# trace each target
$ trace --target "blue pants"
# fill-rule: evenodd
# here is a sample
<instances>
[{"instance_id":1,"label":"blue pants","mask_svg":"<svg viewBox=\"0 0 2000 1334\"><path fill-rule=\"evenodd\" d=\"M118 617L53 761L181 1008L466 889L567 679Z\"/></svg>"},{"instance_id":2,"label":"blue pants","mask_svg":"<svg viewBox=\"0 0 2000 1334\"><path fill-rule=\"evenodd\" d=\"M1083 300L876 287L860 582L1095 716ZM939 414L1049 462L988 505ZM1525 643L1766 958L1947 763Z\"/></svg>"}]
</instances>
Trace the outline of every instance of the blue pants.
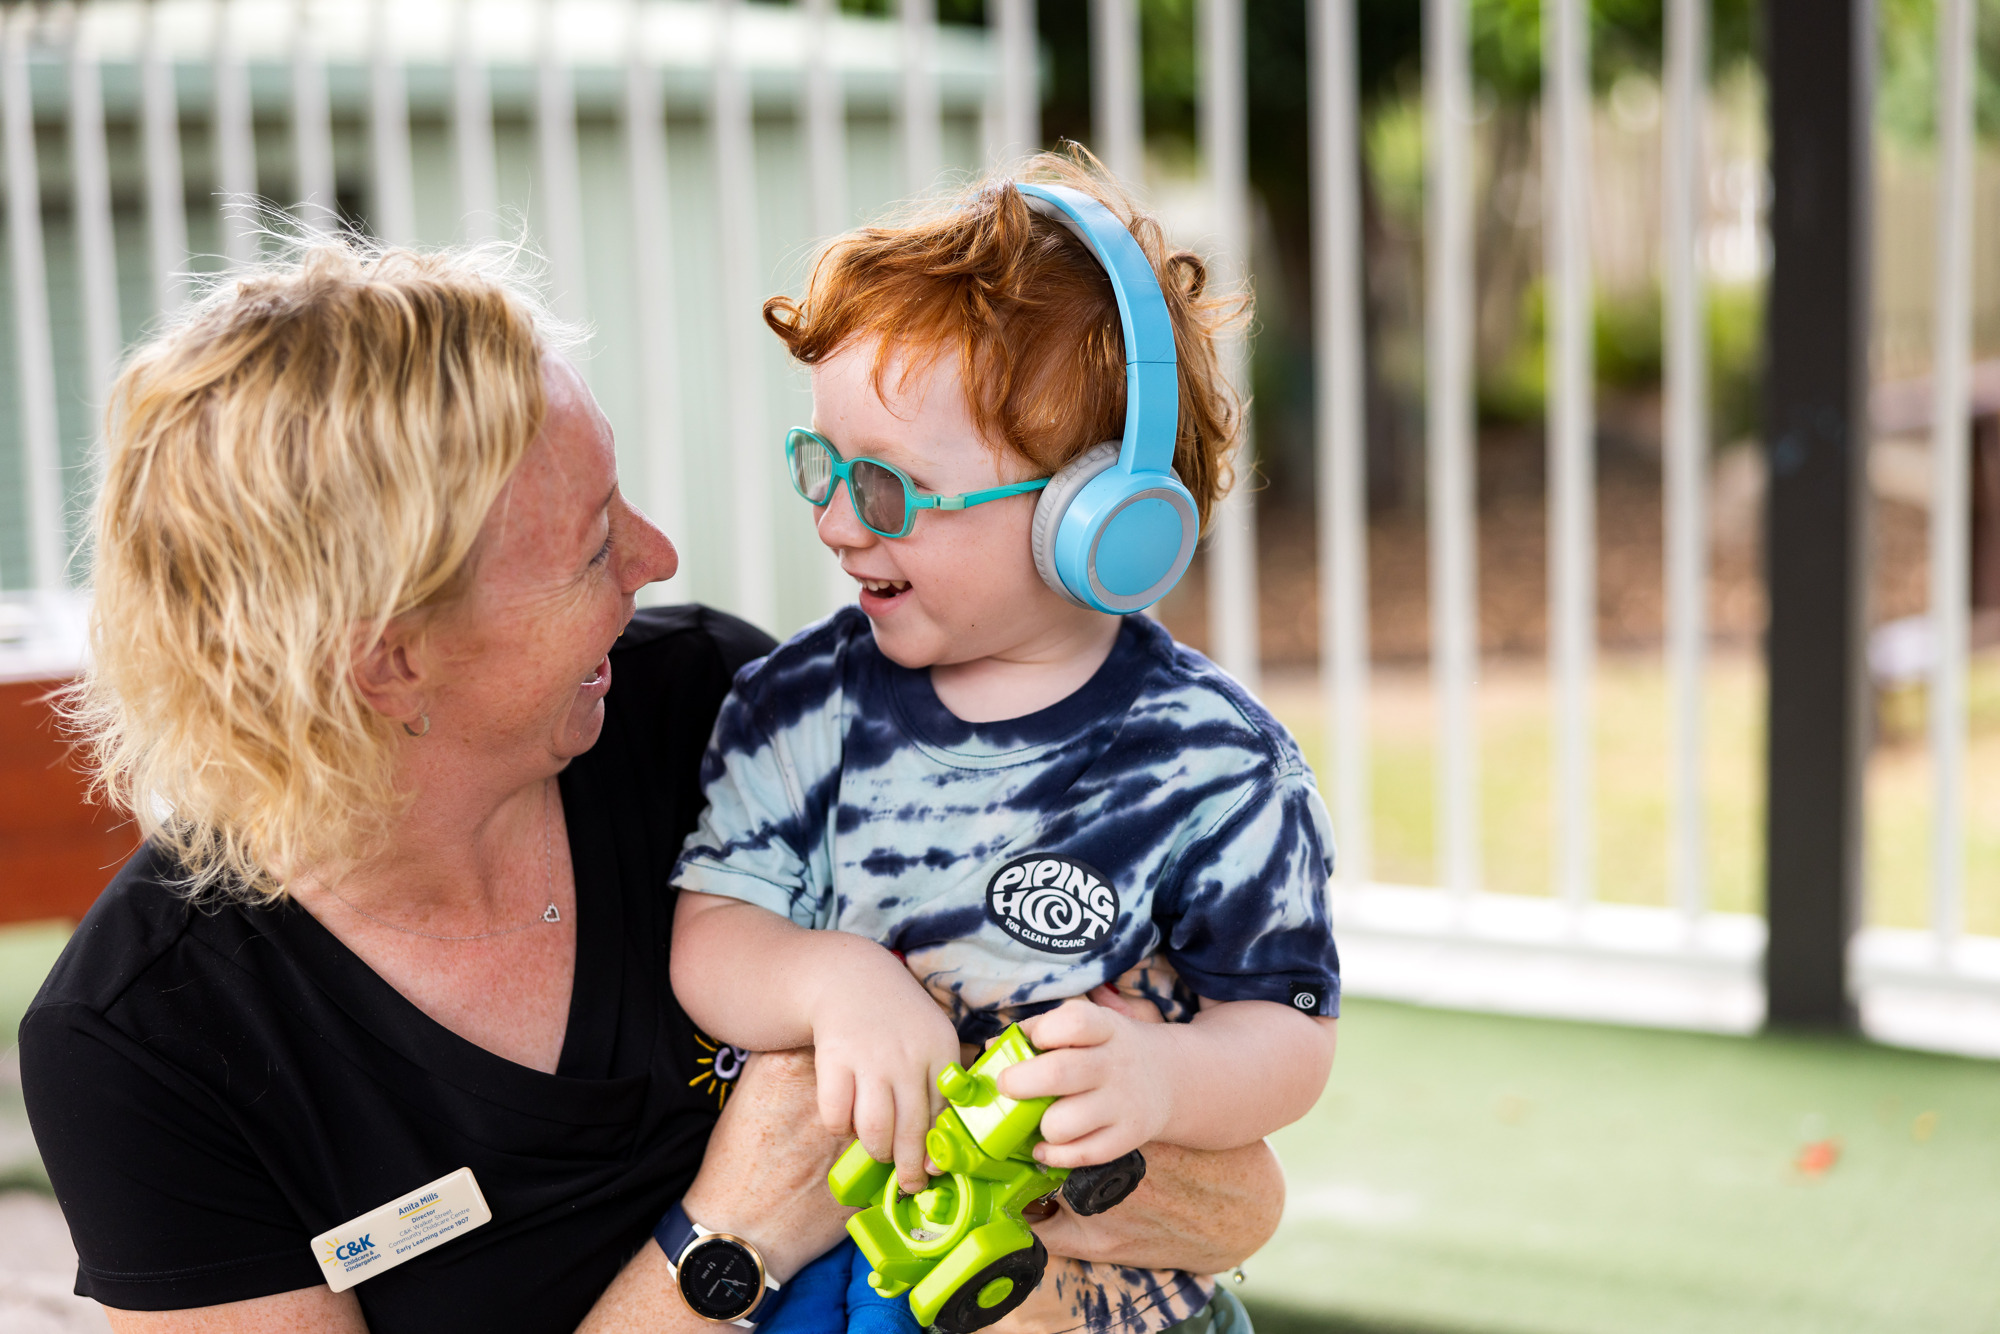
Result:
<instances>
[{"instance_id":1,"label":"blue pants","mask_svg":"<svg viewBox=\"0 0 2000 1334\"><path fill-rule=\"evenodd\" d=\"M801 1270L783 1290L780 1306L759 1324L759 1334L922 1334L904 1296L886 1300L875 1293L869 1283L870 1265L851 1240L846 1240ZM1162 1334L1254 1334L1245 1310L1233 1293L1219 1288L1211 1302L1188 1320Z\"/></svg>"}]
</instances>

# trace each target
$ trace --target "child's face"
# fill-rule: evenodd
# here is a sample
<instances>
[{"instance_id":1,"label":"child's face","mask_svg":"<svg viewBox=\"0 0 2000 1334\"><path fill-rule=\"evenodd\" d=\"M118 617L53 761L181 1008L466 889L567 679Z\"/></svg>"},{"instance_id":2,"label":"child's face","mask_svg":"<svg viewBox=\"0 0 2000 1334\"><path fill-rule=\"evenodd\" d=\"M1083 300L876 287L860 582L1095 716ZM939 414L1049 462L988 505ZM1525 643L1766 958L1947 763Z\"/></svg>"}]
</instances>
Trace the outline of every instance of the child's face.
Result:
<instances>
[{"instance_id":1,"label":"child's face","mask_svg":"<svg viewBox=\"0 0 2000 1334\"><path fill-rule=\"evenodd\" d=\"M818 538L839 556L843 570L861 584L859 602L885 655L909 669L962 664L988 658L1034 658L1059 652L1078 635L1090 635L1104 615L1065 601L1042 582L1031 557L1030 528L1039 491L1008 497L960 511L921 510L908 537L885 540L858 522L844 484L831 502L815 511ZM873 375L877 341L861 340L813 368L814 429L831 441L845 459L869 457L901 468L924 493L959 494L1036 477L1030 462L984 443L973 421L952 355L903 380L901 358L891 359L878 396Z\"/></svg>"}]
</instances>

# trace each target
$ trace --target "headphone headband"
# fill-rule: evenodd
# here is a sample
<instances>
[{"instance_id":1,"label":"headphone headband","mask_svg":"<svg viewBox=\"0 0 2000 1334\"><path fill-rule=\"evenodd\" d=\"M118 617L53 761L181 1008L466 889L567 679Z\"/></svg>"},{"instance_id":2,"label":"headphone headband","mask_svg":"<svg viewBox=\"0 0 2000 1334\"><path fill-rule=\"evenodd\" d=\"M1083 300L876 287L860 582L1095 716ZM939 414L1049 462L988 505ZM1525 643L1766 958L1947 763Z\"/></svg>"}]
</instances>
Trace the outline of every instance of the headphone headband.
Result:
<instances>
[{"instance_id":1,"label":"headphone headband","mask_svg":"<svg viewBox=\"0 0 2000 1334\"><path fill-rule=\"evenodd\" d=\"M1123 432L1115 452L1108 440L1078 455L1052 478L1037 503L1030 540L1036 565L1047 585L1074 603L1112 614L1130 614L1153 604L1175 585L1192 559L1199 527L1195 502L1172 469L1178 430L1179 381L1172 324L1157 274L1129 229L1101 203L1078 190L1058 185L1016 184L1029 207L1065 225L1085 242L1110 278L1121 321L1126 359L1127 394Z\"/></svg>"},{"instance_id":2,"label":"headphone headband","mask_svg":"<svg viewBox=\"0 0 2000 1334\"><path fill-rule=\"evenodd\" d=\"M1127 227L1098 201L1073 188L1057 185L1016 183L1030 208L1066 225L1089 245L1111 281L1121 321L1126 359L1127 404L1118 465L1128 473L1171 473L1177 435L1179 389L1173 327L1154 267Z\"/></svg>"}]
</instances>

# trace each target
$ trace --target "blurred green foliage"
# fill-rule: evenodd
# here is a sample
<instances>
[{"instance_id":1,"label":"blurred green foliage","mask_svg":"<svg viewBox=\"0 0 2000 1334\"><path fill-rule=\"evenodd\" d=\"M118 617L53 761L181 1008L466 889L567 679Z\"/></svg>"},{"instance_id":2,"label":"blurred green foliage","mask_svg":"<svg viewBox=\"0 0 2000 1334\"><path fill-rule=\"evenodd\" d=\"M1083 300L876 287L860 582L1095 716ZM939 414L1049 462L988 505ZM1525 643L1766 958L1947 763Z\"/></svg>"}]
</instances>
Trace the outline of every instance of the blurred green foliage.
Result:
<instances>
[{"instance_id":1,"label":"blurred green foliage","mask_svg":"<svg viewBox=\"0 0 2000 1334\"><path fill-rule=\"evenodd\" d=\"M1762 322L1762 289L1756 284L1737 284L1710 289L1707 312L1712 434L1718 442L1730 442L1754 431L1758 401ZM1660 384L1663 370L1663 325L1660 291L1655 287L1636 294L1599 294L1595 305L1593 350L1598 385L1607 390L1644 391ZM1523 334L1506 361L1482 374L1479 389L1479 416L1488 423L1536 423L1545 419L1545 350L1547 338L1545 286L1537 279L1524 292L1520 316Z\"/></svg>"},{"instance_id":2,"label":"blurred green foliage","mask_svg":"<svg viewBox=\"0 0 2000 1334\"><path fill-rule=\"evenodd\" d=\"M1904 142L1921 143L1929 141L1935 133L1938 81L1935 21L1937 0L1879 0L1878 43L1877 125ZM1977 0L1975 19L1979 52L1977 60L1976 118L1981 134L2000 137L2000 0Z\"/></svg>"}]
</instances>

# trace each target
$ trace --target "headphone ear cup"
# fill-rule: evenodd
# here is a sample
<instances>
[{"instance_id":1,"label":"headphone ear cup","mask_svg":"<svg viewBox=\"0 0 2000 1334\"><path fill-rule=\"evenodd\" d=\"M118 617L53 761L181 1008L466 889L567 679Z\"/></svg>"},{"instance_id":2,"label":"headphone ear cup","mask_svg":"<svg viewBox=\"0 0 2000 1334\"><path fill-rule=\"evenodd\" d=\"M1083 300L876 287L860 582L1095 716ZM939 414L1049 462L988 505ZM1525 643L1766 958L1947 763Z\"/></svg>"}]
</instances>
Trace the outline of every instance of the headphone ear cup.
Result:
<instances>
[{"instance_id":1,"label":"headphone ear cup","mask_svg":"<svg viewBox=\"0 0 2000 1334\"><path fill-rule=\"evenodd\" d=\"M1119 441L1104 441L1079 455L1057 473L1040 493L1032 522L1031 545L1035 566L1046 584L1067 600L1079 606L1088 606L1064 585L1057 571L1055 555L1056 538L1069 505L1086 484L1117 463L1121 447Z\"/></svg>"}]
</instances>

